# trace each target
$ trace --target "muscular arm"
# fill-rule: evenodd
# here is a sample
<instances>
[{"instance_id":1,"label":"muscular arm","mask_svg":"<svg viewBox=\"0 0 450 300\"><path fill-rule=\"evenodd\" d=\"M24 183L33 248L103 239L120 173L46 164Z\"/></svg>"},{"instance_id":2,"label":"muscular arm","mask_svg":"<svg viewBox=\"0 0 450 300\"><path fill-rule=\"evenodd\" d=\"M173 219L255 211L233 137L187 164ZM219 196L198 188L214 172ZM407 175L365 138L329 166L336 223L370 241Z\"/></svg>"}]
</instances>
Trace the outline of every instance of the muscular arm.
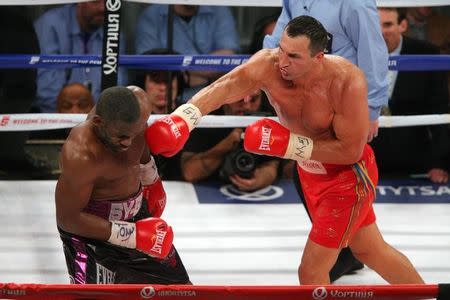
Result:
<instances>
[{"instance_id":1,"label":"muscular arm","mask_svg":"<svg viewBox=\"0 0 450 300\"><path fill-rule=\"evenodd\" d=\"M57 224L62 229L70 233L89 238L107 241L111 234L111 227L110 222L88 213L83 212L89 201L93 188L96 177L96 170L91 158L75 155L70 148L70 144L66 144L61 155L61 169L62 173L57 183L55 194Z\"/></svg>"},{"instance_id":2,"label":"muscular arm","mask_svg":"<svg viewBox=\"0 0 450 300\"><path fill-rule=\"evenodd\" d=\"M261 88L261 80L271 63L271 59L268 55L268 50L261 50L253 56L245 63L237 67L197 93L189 102L198 107L202 114L205 115L219 108L224 104L236 102L242 99L256 90Z\"/></svg>"},{"instance_id":3,"label":"muscular arm","mask_svg":"<svg viewBox=\"0 0 450 300\"><path fill-rule=\"evenodd\" d=\"M335 114L332 123L332 127L334 131L334 136L330 138L318 139L314 139L314 146L311 159L326 163L339 164L352 164L358 161L361 155L366 142L369 123L368 118L367 93L367 88L363 74L359 71L355 71L356 73L347 80L341 92L336 93L334 103Z\"/></svg>"}]
</instances>

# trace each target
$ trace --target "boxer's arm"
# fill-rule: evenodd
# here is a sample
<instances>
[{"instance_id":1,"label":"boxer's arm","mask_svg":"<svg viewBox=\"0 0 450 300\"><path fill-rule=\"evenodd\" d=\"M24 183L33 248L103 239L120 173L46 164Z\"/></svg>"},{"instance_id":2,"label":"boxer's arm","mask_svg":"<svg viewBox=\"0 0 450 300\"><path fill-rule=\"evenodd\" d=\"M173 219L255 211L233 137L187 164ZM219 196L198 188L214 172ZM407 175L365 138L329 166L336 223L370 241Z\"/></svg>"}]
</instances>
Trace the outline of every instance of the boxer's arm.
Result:
<instances>
[{"instance_id":1,"label":"boxer's arm","mask_svg":"<svg viewBox=\"0 0 450 300\"><path fill-rule=\"evenodd\" d=\"M143 196L147 203L148 210L152 217L160 217L165 209L167 197L160 177L158 171L154 158L150 156L149 162L140 164L140 171L141 183L143 187Z\"/></svg>"},{"instance_id":2,"label":"boxer's arm","mask_svg":"<svg viewBox=\"0 0 450 300\"><path fill-rule=\"evenodd\" d=\"M271 58L267 51L270 51L265 49L258 52L254 55L245 63L235 68L208 86L204 88L192 97L189 102L197 107L204 116L225 104L236 102L262 87L262 79L271 63Z\"/></svg>"},{"instance_id":3,"label":"boxer's arm","mask_svg":"<svg viewBox=\"0 0 450 300\"><path fill-rule=\"evenodd\" d=\"M61 174L56 186L55 197L57 223L60 228L70 233L85 237L107 241L111 233L110 222L88 213L83 212L89 201L97 174L96 166L88 156L81 153L75 158L74 150L68 149L71 146L66 144L61 154Z\"/></svg>"},{"instance_id":4,"label":"boxer's arm","mask_svg":"<svg viewBox=\"0 0 450 300\"><path fill-rule=\"evenodd\" d=\"M362 71L357 70L344 84L335 88L331 87L331 95L330 95L335 113L332 123L332 127L334 132L334 137L322 139L314 139L314 147L312 152L311 159L326 163L337 164L353 164L359 160L367 140L367 135L369 126L369 122L367 100L367 88Z\"/></svg>"},{"instance_id":5,"label":"boxer's arm","mask_svg":"<svg viewBox=\"0 0 450 300\"><path fill-rule=\"evenodd\" d=\"M224 104L236 102L242 99L246 96L261 88L262 77L267 74L269 67L273 66L272 50L265 49L260 51L256 54L247 62L239 66L199 92L187 103L180 106L171 114L156 121L147 128L146 133L146 138L147 144L152 154L170 157L174 155L181 150L189 137L191 131L197 126L200 121L202 116L220 107Z\"/></svg>"}]
</instances>

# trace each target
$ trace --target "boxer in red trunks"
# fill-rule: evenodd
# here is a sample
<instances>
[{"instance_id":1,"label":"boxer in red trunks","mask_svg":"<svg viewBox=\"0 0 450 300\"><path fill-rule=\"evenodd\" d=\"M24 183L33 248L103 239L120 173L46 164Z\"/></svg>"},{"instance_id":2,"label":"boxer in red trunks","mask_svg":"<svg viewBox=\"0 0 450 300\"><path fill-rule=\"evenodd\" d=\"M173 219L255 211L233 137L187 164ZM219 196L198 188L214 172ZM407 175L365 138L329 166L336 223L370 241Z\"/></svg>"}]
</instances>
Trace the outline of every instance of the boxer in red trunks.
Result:
<instances>
[{"instance_id":1,"label":"boxer in red trunks","mask_svg":"<svg viewBox=\"0 0 450 300\"><path fill-rule=\"evenodd\" d=\"M246 128L244 142L247 151L296 160L306 198L312 212L313 226L303 253L298 273L301 284L330 284L329 271L334 264L340 249L348 244L356 257L379 274L390 283L423 283L422 279L408 259L384 241L375 222L372 206L377 180L377 168L372 151L366 144L369 125L366 82L362 71L344 58L324 54L327 42L327 34L321 23L309 16L301 16L291 20L286 27L281 39L279 48L261 50L244 63L199 92L186 104L181 106L170 115L152 124L147 130L147 143L152 153L171 156L182 148L191 131L204 115L227 103L235 102L256 90L261 89L266 93L279 118L281 124L269 119L261 119Z\"/></svg>"}]
</instances>

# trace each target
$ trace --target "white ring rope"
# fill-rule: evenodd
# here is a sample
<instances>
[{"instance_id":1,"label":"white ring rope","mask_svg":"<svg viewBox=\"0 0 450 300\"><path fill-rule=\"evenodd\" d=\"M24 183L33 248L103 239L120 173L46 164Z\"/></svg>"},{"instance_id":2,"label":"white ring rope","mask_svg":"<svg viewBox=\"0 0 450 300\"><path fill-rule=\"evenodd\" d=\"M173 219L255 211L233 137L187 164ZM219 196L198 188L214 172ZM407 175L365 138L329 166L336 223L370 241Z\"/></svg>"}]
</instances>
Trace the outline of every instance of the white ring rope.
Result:
<instances>
[{"instance_id":1,"label":"white ring rope","mask_svg":"<svg viewBox=\"0 0 450 300\"><path fill-rule=\"evenodd\" d=\"M211 5L234 6L275 7L279 7L283 4L281 0L249 0L245 1L239 0L124 0L126 1L133 2L165 4L179 4L202 5ZM402 7L425 6L445 6L450 5L450 0L428 0L424 1L410 0L377 0L377 5L385 7ZM0 0L0 5L32 5L55 4L82 2L93 1L91 0ZM111 2L115 0L107 0Z\"/></svg>"},{"instance_id":2,"label":"white ring rope","mask_svg":"<svg viewBox=\"0 0 450 300\"><path fill-rule=\"evenodd\" d=\"M82 122L86 119L86 114L47 114L42 113L38 114L0 114L0 131L28 131L54 129L71 128ZM379 126L387 128L394 127L417 126L445 124L450 123L450 114L433 114L431 115L392 116L381 116L379 119ZM245 127L263 117L257 116L222 116L208 115L203 117L198 127L209 128ZM165 115L154 114L149 119L149 124ZM278 121L276 117L271 118Z\"/></svg>"}]
</instances>

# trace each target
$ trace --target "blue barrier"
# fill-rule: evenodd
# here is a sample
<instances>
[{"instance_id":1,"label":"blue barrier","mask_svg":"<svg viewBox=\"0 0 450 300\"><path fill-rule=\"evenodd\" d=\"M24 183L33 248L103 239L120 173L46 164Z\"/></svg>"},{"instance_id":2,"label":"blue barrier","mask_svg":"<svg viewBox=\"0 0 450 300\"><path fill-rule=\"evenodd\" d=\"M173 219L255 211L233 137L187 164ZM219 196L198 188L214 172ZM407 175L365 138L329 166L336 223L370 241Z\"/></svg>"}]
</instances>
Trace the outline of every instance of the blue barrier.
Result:
<instances>
[{"instance_id":1,"label":"blue barrier","mask_svg":"<svg viewBox=\"0 0 450 300\"><path fill-rule=\"evenodd\" d=\"M128 68L162 70L205 70L228 71L245 62L249 59L250 55L230 55L226 56L220 55L120 55L120 66ZM15 54L13 55L0 55L0 69L15 68L62 68L101 67L101 55L23 55ZM445 70L450 70L450 55L402 55L398 56L390 56L388 65L390 70L408 71Z\"/></svg>"},{"instance_id":2,"label":"blue barrier","mask_svg":"<svg viewBox=\"0 0 450 300\"><path fill-rule=\"evenodd\" d=\"M253 192L241 192L230 185L213 181L193 184L196 192L199 203L212 204L224 203L233 204L239 203L246 204L287 204L300 203L299 197L291 180L281 180L266 188ZM377 186L377 194L376 203L446 203L450 204L450 184L434 184L426 179L382 179Z\"/></svg>"}]
</instances>

